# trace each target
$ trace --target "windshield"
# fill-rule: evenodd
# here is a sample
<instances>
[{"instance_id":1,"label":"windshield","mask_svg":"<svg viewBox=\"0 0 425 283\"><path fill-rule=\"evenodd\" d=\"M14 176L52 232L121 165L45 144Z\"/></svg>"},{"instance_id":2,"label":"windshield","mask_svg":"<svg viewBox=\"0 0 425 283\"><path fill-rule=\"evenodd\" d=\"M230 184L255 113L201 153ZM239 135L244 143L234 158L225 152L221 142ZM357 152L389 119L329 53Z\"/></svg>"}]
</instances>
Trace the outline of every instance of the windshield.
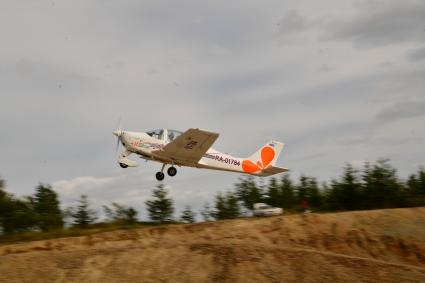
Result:
<instances>
[{"instance_id":1,"label":"windshield","mask_svg":"<svg viewBox=\"0 0 425 283\"><path fill-rule=\"evenodd\" d=\"M170 142L172 141L182 134L182 132L177 130L167 129L156 129L145 133L156 139L163 140L167 141L165 142Z\"/></svg>"},{"instance_id":2,"label":"windshield","mask_svg":"<svg viewBox=\"0 0 425 283\"><path fill-rule=\"evenodd\" d=\"M164 130L162 129L159 129L155 130L147 132L145 133L152 137L156 139L158 139L162 140L163 138Z\"/></svg>"},{"instance_id":3,"label":"windshield","mask_svg":"<svg viewBox=\"0 0 425 283\"><path fill-rule=\"evenodd\" d=\"M167 131L168 141L172 142L170 141L172 141L180 135L182 134L182 132L175 130L168 129Z\"/></svg>"}]
</instances>

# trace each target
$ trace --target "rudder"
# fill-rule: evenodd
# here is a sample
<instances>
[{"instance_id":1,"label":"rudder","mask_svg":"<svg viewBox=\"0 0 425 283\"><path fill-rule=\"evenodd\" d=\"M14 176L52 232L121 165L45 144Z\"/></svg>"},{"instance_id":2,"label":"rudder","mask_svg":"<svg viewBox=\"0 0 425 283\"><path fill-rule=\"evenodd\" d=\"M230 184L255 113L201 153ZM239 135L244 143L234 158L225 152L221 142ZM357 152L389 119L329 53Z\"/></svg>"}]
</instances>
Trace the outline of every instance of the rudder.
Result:
<instances>
[{"instance_id":1,"label":"rudder","mask_svg":"<svg viewBox=\"0 0 425 283\"><path fill-rule=\"evenodd\" d=\"M281 152L283 148L284 144L280 142L272 140L259 149L259 150L249 157L248 160L249 160L255 163L261 168L265 169L271 167L275 165Z\"/></svg>"}]
</instances>

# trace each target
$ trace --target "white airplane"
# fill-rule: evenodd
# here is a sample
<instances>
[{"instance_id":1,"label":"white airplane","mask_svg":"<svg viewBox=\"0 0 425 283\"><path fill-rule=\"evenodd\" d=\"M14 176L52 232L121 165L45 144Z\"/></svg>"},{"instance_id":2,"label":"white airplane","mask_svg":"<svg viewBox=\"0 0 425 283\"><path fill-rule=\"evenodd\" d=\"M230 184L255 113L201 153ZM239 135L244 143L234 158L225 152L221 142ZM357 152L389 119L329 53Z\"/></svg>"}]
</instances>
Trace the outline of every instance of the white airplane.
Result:
<instances>
[{"instance_id":1,"label":"white airplane","mask_svg":"<svg viewBox=\"0 0 425 283\"><path fill-rule=\"evenodd\" d=\"M175 176L177 173L175 166L184 166L243 173L264 177L288 171L289 169L275 166L276 162L284 144L276 141L270 141L254 154L247 158L239 158L219 152L211 147L220 134L204 130L192 128L183 133L179 131L168 129L162 129L145 132L136 132L124 131L120 129L112 133L118 137L117 142L117 148L120 141L125 149L120 155L118 161L119 165L123 168L138 166L138 163L128 158L130 154L134 153L138 155L143 159L156 161L163 164L161 171L156 173L156 179L162 181L165 177L164 170L167 165L172 165L167 169L168 176Z\"/></svg>"}]
</instances>

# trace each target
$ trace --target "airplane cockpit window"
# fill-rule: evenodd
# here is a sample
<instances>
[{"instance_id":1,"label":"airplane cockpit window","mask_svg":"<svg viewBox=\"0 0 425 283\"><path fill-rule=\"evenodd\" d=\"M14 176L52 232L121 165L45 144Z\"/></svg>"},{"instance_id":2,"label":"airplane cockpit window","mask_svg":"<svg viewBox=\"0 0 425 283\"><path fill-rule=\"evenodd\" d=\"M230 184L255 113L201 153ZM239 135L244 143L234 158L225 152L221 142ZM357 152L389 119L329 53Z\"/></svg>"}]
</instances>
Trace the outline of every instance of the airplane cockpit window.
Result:
<instances>
[{"instance_id":1,"label":"airplane cockpit window","mask_svg":"<svg viewBox=\"0 0 425 283\"><path fill-rule=\"evenodd\" d=\"M182 134L182 132L175 130L168 129L167 131L168 137L168 141L172 142L170 141L172 141L180 135Z\"/></svg>"},{"instance_id":2,"label":"airplane cockpit window","mask_svg":"<svg viewBox=\"0 0 425 283\"><path fill-rule=\"evenodd\" d=\"M147 132L145 133L152 137L156 139L162 140L163 139L163 135L164 131L163 129L157 129L159 130L155 130Z\"/></svg>"}]
</instances>

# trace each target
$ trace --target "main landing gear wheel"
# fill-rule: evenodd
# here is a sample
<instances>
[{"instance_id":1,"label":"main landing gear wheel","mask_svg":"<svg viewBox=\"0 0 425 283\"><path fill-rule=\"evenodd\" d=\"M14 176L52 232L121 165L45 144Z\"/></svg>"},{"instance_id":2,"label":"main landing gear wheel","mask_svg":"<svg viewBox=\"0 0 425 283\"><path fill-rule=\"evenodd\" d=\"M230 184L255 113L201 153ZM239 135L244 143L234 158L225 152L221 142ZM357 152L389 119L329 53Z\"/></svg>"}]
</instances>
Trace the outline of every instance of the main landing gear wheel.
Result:
<instances>
[{"instance_id":1,"label":"main landing gear wheel","mask_svg":"<svg viewBox=\"0 0 425 283\"><path fill-rule=\"evenodd\" d=\"M160 181L164 180L165 176L165 174L161 172L157 172L156 174L156 178L159 182Z\"/></svg>"},{"instance_id":2,"label":"main landing gear wheel","mask_svg":"<svg viewBox=\"0 0 425 283\"><path fill-rule=\"evenodd\" d=\"M169 176L173 177L174 176L177 174L177 170L174 166L169 168L168 168L167 172Z\"/></svg>"},{"instance_id":3,"label":"main landing gear wheel","mask_svg":"<svg viewBox=\"0 0 425 283\"><path fill-rule=\"evenodd\" d=\"M123 163L119 163L120 167L122 168L126 168L129 166Z\"/></svg>"}]
</instances>

